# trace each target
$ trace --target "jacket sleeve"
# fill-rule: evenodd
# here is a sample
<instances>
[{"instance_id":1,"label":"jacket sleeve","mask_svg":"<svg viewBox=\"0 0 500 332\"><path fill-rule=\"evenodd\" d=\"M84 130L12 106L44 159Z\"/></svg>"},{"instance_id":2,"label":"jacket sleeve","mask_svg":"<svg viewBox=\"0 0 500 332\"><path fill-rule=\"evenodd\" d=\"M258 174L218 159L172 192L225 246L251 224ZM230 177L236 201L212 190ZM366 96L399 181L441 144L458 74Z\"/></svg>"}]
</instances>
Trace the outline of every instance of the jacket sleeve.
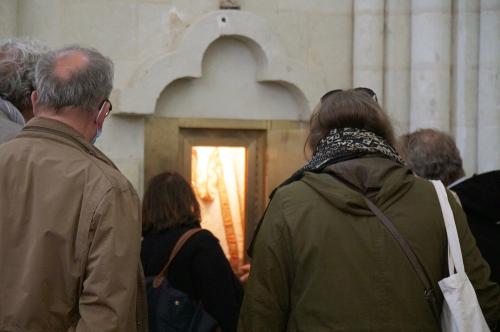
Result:
<instances>
[{"instance_id":1,"label":"jacket sleeve","mask_svg":"<svg viewBox=\"0 0 500 332\"><path fill-rule=\"evenodd\" d=\"M470 230L467 221L466 216L456 199L454 199L448 190L449 201L454 214L466 273L474 288L480 305L486 320L492 328L500 317L500 293L499 286L490 280L490 269L487 263L483 258L476 244L475 239Z\"/></svg>"},{"instance_id":2,"label":"jacket sleeve","mask_svg":"<svg viewBox=\"0 0 500 332\"><path fill-rule=\"evenodd\" d=\"M133 189L124 189L112 188L105 195L99 204L93 218L91 233L90 244L79 302L80 319L76 327L76 332L93 331L109 332L136 331L136 303L138 279L137 268L139 263L140 241L140 205L139 200Z\"/></svg>"},{"instance_id":3,"label":"jacket sleeve","mask_svg":"<svg viewBox=\"0 0 500 332\"><path fill-rule=\"evenodd\" d=\"M246 288L240 318L239 330L247 332L262 331L276 332L281 331L286 331L290 307L290 290L292 282L293 256L292 258L291 240L281 205L280 194L277 191L270 204L259 231L256 235L253 251L253 256L249 279Z\"/></svg>"}]
</instances>

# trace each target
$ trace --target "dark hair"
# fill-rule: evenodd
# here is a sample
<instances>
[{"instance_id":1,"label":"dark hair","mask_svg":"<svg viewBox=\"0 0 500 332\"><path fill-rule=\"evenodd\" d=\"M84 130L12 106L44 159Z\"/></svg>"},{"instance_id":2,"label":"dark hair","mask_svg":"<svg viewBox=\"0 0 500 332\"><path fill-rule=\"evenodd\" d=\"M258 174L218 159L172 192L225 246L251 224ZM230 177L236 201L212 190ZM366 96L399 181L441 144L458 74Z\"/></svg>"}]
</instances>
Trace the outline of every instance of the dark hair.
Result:
<instances>
[{"instance_id":1,"label":"dark hair","mask_svg":"<svg viewBox=\"0 0 500 332\"><path fill-rule=\"evenodd\" d=\"M408 167L416 174L426 179L441 180L446 186L456 181L465 175L462 164L460 153L452 137L444 132L432 129L421 129L411 133L401 136L400 143L403 157Z\"/></svg>"},{"instance_id":2,"label":"dark hair","mask_svg":"<svg viewBox=\"0 0 500 332\"><path fill-rule=\"evenodd\" d=\"M153 232L154 233L164 230L187 225L200 223L200 209L199 204L191 187L187 181L179 174L175 172L166 172L157 175L152 178L144 195L142 210L143 220L143 233Z\"/></svg>"},{"instance_id":3,"label":"dark hair","mask_svg":"<svg viewBox=\"0 0 500 332\"><path fill-rule=\"evenodd\" d=\"M309 134L306 141L306 145L314 152L318 144L332 129L348 128L355 128L368 130L385 139L388 143L394 147L396 146L396 141L393 129L388 116L382 109L374 97L365 91L370 89L361 88L346 90L334 90L333 93L327 93L316 107L311 116Z\"/></svg>"}]
</instances>

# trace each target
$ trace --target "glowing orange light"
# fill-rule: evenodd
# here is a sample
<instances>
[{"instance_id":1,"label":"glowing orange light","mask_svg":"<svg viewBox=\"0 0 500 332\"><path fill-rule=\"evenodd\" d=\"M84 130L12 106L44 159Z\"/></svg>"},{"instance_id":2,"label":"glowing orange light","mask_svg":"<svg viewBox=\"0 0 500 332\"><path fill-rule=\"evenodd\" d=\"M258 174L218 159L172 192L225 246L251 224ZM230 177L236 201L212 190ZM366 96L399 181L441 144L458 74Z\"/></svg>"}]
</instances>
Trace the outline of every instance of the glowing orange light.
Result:
<instances>
[{"instance_id":1,"label":"glowing orange light","mask_svg":"<svg viewBox=\"0 0 500 332\"><path fill-rule=\"evenodd\" d=\"M240 147L194 146L192 150L192 159L191 178L193 187L200 202L203 227L209 229L220 241L222 248L236 271L243 261L244 256L243 252L245 221L245 182L246 148Z\"/></svg>"}]
</instances>

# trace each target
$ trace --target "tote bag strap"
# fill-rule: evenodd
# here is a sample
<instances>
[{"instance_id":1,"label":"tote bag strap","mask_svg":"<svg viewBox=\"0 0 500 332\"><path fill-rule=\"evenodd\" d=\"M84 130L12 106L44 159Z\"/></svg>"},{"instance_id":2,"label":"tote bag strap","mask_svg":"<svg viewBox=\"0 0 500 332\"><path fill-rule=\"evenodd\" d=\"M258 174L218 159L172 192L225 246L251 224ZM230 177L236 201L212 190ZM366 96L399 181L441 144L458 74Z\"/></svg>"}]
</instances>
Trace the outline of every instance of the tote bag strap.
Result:
<instances>
[{"instance_id":1,"label":"tote bag strap","mask_svg":"<svg viewBox=\"0 0 500 332\"><path fill-rule=\"evenodd\" d=\"M441 181L432 180L431 181L435 188L439 201L442 212L448 240L448 257L449 275L455 274L455 270L460 273L465 273L465 271L461 249L457 230L453 212L449 203L446 189Z\"/></svg>"},{"instance_id":2,"label":"tote bag strap","mask_svg":"<svg viewBox=\"0 0 500 332\"><path fill-rule=\"evenodd\" d=\"M201 228L195 228L185 232L178 240L175 245L171 253L167 262L163 268L158 275L154 278L153 283L153 287L156 288L160 286L165 278L168 271L168 269L171 264L173 260L184 245L191 237L202 230Z\"/></svg>"}]
</instances>

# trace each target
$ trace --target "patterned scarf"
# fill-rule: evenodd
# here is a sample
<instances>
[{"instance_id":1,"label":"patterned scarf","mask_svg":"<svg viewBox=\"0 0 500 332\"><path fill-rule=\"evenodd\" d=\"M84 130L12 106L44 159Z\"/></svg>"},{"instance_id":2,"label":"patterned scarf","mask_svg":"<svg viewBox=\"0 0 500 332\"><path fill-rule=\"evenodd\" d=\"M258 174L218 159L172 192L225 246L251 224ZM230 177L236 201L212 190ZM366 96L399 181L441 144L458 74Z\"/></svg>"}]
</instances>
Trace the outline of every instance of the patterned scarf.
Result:
<instances>
[{"instance_id":1,"label":"patterned scarf","mask_svg":"<svg viewBox=\"0 0 500 332\"><path fill-rule=\"evenodd\" d=\"M377 154L390 159L404 166L404 162L393 147L381 137L370 131L362 129L352 128L341 128L339 129L332 129L327 136L321 139L311 159L305 165L271 192L270 199L274 194L276 189L301 179L305 172L320 172L327 166L340 162L361 157L368 154Z\"/></svg>"},{"instance_id":2,"label":"patterned scarf","mask_svg":"<svg viewBox=\"0 0 500 332\"><path fill-rule=\"evenodd\" d=\"M313 171L321 169L336 162L367 154L380 154L402 165L405 164L394 148L381 137L370 131L362 129L352 128L342 128L340 129L332 129L327 136L321 139L311 159L306 164L301 171Z\"/></svg>"},{"instance_id":3,"label":"patterned scarf","mask_svg":"<svg viewBox=\"0 0 500 332\"><path fill-rule=\"evenodd\" d=\"M320 172L326 167L335 163L347 160L358 158L368 154L381 155L398 163L404 166L404 162L393 147L381 137L370 131L356 128L343 128L339 129L332 129L327 136L321 139L311 159L302 168L297 171L288 179L272 191L270 198L271 200L276 190L283 186L299 180L303 177L305 172ZM258 224L254 234L254 239L259 231L265 214L265 211L262 217ZM254 242L253 239L247 251L251 258Z\"/></svg>"},{"instance_id":4,"label":"patterned scarf","mask_svg":"<svg viewBox=\"0 0 500 332\"><path fill-rule=\"evenodd\" d=\"M297 171L288 179L272 191L269 197L271 200L278 188L299 180L303 177L305 172L320 172L327 166L343 161L358 158L370 154L380 155L392 160L401 165L405 164L394 148L385 140L381 137L370 131L356 128L341 128L339 129L332 129L327 136L321 139L312 157L302 168ZM265 211L260 220L254 233L254 239L259 231L265 214ZM252 240L247 251L248 255L252 258L254 240Z\"/></svg>"}]
</instances>

